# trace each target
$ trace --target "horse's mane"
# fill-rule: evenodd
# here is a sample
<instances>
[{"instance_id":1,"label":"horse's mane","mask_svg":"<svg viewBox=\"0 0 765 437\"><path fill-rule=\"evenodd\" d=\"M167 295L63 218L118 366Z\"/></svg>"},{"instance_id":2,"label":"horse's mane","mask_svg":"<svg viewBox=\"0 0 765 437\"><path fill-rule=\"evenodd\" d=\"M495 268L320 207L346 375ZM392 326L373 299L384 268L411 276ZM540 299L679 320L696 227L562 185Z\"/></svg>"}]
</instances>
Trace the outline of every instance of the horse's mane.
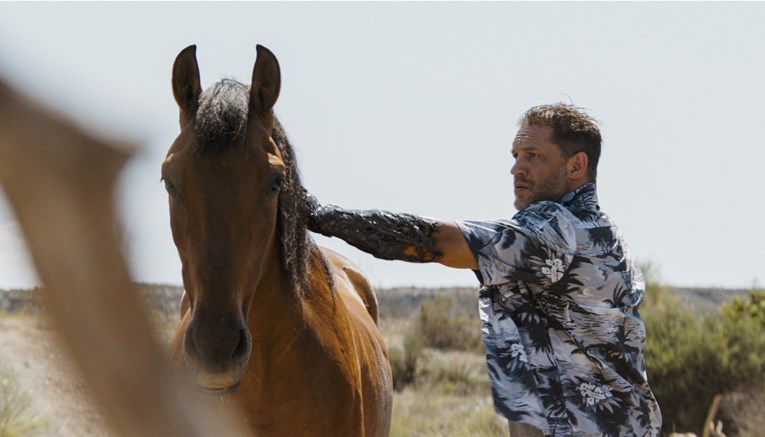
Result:
<instances>
[{"instance_id":1,"label":"horse's mane","mask_svg":"<svg viewBox=\"0 0 765 437\"><path fill-rule=\"evenodd\" d=\"M279 212L278 227L281 243L281 251L282 265L288 273L291 282L296 291L303 296L309 290L308 279L309 263L312 257L320 261L322 270L325 275L331 290L334 290L333 278L327 260L307 233L308 211L306 204L306 191L301 182L293 149L278 119L274 116L274 129L272 133L272 137L278 146L287 169L279 200Z\"/></svg>"},{"instance_id":2,"label":"horse's mane","mask_svg":"<svg viewBox=\"0 0 765 437\"><path fill-rule=\"evenodd\" d=\"M280 242L281 264L293 290L300 296L304 296L310 291L309 282L310 262L318 261L331 289L334 289L328 262L310 237L307 232L308 212L306 206L306 192L301 182L294 151L279 120L274 115L274 124L271 136L278 147L287 170L279 197L278 216L278 234ZM197 152L202 153L222 149L229 146L246 131L249 100L249 87L235 80L225 79L211 87L200 96L195 126L197 141Z\"/></svg>"}]
</instances>

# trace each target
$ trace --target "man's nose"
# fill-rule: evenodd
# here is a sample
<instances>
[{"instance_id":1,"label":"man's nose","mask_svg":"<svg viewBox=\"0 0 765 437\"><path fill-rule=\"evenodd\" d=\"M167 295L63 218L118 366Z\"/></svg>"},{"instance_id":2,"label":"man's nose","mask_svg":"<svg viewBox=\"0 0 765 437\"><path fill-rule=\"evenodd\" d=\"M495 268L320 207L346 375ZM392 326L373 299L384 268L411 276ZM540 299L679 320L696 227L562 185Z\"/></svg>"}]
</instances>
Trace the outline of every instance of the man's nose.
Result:
<instances>
[{"instance_id":1,"label":"man's nose","mask_svg":"<svg viewBox=\"0 0 765 437\"><path fill-rule=\"evenodd\" d=\"M525 164L523 164L521 159L516 159L516 160L510 170L511 175L515 177L524 176L528 173L527 172Z\"/></svg>"}]
</instances>

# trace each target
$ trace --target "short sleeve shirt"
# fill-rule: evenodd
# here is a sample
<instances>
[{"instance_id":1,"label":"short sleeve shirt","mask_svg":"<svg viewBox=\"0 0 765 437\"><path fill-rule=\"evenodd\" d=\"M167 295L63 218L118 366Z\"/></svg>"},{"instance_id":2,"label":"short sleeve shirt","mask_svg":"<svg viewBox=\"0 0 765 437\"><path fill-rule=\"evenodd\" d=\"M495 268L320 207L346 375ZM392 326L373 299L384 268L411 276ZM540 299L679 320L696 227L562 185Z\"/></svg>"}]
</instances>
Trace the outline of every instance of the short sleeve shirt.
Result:
<instances>
[{"instance_id":1,"label":"short sleeve shirt","mask_svg":"<svg viewBox=\"0 0 765 437\"><path fill-rule=\"evenodd\" d=\"M534 203L518 212L511 220L459 222L459 226L478 262L479 269L476 273L482 285L479 302L483 339L487 354L489 375L496 410L508 419L533 425L550 436L659 436L661 422L659 407L648 385L644 360L645 329L637 311L644 294L644 282L614 224L599 208L594 184L587 184L567 195L559 202L543 201Z\"/></svg>"}]
</instances>

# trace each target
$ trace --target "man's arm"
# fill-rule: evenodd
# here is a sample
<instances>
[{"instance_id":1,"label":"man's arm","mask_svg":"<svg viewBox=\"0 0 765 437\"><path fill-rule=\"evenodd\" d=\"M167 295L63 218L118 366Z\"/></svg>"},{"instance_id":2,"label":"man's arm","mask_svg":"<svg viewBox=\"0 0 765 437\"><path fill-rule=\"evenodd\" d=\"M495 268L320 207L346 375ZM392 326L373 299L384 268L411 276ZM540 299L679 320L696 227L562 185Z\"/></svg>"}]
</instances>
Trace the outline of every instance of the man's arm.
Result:
<instances>
[{"instance_id":1,"label":"man's arm","mask_svg":"<svg viewBox=\"0 0 765 437\"><path fill-rule=\"evenodd\" d=\"M446 222L409 214L398 214L375 210L359 211L343 209L333 205L322 206L313 198L309 197L309 229L327 236L340 238L359 249L379 258L389 260L402 260L412 262L437 262L450 267L474 269L478 268L476 260L458 226L453 222Z\"/></svg>"}]
</instances>

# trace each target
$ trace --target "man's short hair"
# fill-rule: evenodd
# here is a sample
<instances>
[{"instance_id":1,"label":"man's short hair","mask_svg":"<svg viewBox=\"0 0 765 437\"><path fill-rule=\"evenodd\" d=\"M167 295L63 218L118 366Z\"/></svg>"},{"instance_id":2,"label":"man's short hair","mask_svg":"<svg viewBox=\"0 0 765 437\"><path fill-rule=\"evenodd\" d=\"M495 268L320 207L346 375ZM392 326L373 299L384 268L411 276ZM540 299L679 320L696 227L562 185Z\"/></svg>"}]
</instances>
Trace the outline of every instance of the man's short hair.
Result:
<instances>
[{"instance_id":1,"label":"man's short hair","mask_svg":"<svg viewBox=\"0 0 765 437\"><path fill-rule=\"evenodd\" d=\"M552 130L552 142L559 146L564 156L568 158L579 152L584 152L588 158L588 173L590 181L595 182L597 174L597 166L601 152L601 136L596 120L584 112L582 108L563 103L534 106L530 109L520 118L518 123L519 127L534 126L549 126Z\"/></svg>"}]
</instances>

